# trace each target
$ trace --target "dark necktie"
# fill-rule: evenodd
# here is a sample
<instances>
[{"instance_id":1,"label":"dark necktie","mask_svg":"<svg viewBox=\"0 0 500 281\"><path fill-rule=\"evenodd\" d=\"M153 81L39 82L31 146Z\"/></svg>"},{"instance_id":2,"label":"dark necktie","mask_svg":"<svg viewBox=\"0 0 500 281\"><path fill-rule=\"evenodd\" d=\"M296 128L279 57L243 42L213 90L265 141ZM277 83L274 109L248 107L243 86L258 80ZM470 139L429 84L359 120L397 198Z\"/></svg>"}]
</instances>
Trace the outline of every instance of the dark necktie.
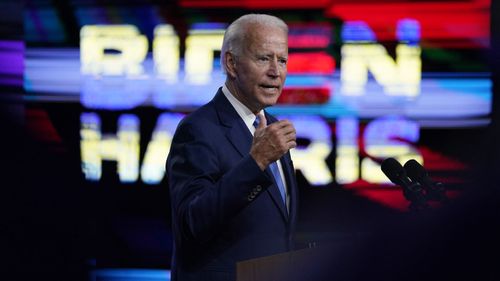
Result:
<instances>
[{"instance_id":1,"label":"dark necktie","mask_svg":"<svg viewBox=\"0 0 500 281\"><path fill-rule=\"evenodd\" d=\"M278 168L277 162L272 162L269 166L279 190L283 201L286 207L286 199L285 186L279 171L279 166ZM257 128L260 122L260 120L259 116L257 116L253 124L254 127Z\"/></svg>"}]
</instances>

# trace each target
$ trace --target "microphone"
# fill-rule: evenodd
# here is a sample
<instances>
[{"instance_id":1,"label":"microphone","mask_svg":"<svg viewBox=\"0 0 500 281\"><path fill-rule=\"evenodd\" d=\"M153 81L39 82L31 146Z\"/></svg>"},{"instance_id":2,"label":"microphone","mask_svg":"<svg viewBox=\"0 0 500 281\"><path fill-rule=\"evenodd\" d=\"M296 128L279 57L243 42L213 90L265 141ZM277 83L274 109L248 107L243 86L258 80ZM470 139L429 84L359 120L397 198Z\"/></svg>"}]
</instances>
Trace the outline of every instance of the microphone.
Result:
<instances>
[{"instance_id":1,"label":"microphone","mask_svg":"<svg viewBox=\"0 0 500 281\"><path fill-rule=\"evenodd\" d=\"M445 193L445 189L442 183L438 182L434 182L429 176L427 172L422 165L420 165L416 160L412 159L404 163L404 168L407 173L409 178L413 181L420 183L424 189L426 193L426 198L429 200L434 200L444 202L448 200Z\"/></svg>"},{"instance_id":2,"label":"microphone","mask_svg":"<svg viewBox=\"0 0 500 281\"><path fill-rule=\"evenodd\" d=\"M421 185L415 181L411 181L408 177L404 168L398 161L393 158L388 158L383 161L381 165L381 169L383 172L393 183L402 187L405 198L411 202L410 209L415 210L423 209L428 207Z\"/></svg>"}]
</instances>

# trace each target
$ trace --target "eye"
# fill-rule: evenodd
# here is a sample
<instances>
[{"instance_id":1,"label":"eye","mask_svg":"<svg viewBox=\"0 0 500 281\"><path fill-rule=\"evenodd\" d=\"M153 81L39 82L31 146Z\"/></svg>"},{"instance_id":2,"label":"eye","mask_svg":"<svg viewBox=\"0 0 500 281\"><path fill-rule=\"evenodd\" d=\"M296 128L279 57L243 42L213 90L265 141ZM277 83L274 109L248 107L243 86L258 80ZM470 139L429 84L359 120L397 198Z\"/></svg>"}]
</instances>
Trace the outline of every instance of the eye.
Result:
<instances>
[{"instance_id":1,"label":"eye","mask_svg":"<svg viewBox=\"0 0 500 281\"><path fill-rule=\"evenodd\" d=\"M287 65L287 63L288 59L286 58L281 58L277 61L282 65Z\"/></svg>"},{"instance_id":2,"label":"eye","mask_svg":"<svg viewBox=\"0 0 500 281\"><path fill-rule=\"evenodd\" d=\"M258 61L262 62L266 62L269 61L269 58L265 56L260 56L262 57L258 57Z\"/></svg>"}]
</instances>

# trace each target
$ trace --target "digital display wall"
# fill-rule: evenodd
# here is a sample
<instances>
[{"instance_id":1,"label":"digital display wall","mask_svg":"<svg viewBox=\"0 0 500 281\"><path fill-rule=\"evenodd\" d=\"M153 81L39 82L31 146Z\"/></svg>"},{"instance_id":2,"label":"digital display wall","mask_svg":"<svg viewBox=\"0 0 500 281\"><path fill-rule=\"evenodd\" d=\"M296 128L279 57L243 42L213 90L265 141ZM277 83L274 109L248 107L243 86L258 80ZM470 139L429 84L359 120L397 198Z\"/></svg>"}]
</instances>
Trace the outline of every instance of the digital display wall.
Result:
<instances>
[{"instance_id":1,"label":"digital display wall","mask_svg":"<svg viewBox=\"0 0 500 281\"><path fill-rule=\"evenodd\" d=\"M392 156L403 163L412 158L423 164L433 177L447 186L450 198L459 195L463 185L468 183L467 173L473 168L469 151L474 148L473 135L490 124L492 108L492 80L486 52L490 46L490 0L449 1L256 1L209 1L185 0L162 3L155 1L107 1L75 0L55 6L51 1L37 0L27 2L24 18L26 44L24 82L25 96L32 118L31 128L39 135L47 135L78 157L76 169L82 174L82 180L91 189L112 188L116 195L136 188L139 198L150 198L145 193L167 188L165 181L165 163L176 126L184 116L210 100L225 80L219 61L223 34L228 24L240 15L250 12L271 13L284 19L289 26L289 54L288 75L283 92L277 105L268 109L271 114L291 120L297 131L299 146L291 151L302 193L340 189L387 210L407 212L408 204L399 187L392 185L380 169L380 161ZM304 206L315 204L305 197ZM48 121L41 131L40 120Z\"/></svg>"},{"instance_id":2,"label":"digital display wall","mask_svg":"<svg viewBox=\"0 0 500 281\"><path fill-rule=\"evenodd\" d=\"M322 8L321 18L300 17L293 8L307 8L302 3L274 2L272 7L259 1L245 1L237 8L257 8L288 9L279 12L290 26L289 45L289 74L279 104L268 111L282 118L289 118L296 124L298 137L307 142L291 152L297 168L311 185L350 184L361 182L372 184L387 184L387 180L380 170L378 160L393 156L403 163L409 159L415 159L432 169L432 157L426 158L419 146L420 131L430 129L486 126L491 111L492 85L485 57L481 57L481 51L489 47L489 1L477 1L418 3L343 3L316 1L309 8ZM84 109L80 116L80 145L82 170L87 181L99 181L102 175L102 161L116 161L118 178L121 183L139 182L158 185L164 177L164 165L174 130L184 114L209 101L225 79L218 60L224 31L231 18L189 18L181 31L174 18L162 17L162 7L132 2L131 6L110 7L87 1L76 1L72 4L79 29L79 45L72 48L33 47L27 50L25 88L29 99L35 101L69 100L81 103ZM27 39L39 44L65 41L60 31L66 26L42 0L38 7L27 11L25 19ZM165 111L152 121L157 124L151 135L140 135L141 117L132 111L141 107L152 107ZM129 112L121 114L116 121L116 130L104 131L101 126L101 111ZM227 1L180 1L181 6L190 8L229 7ZM450 170L463 168L467 163L457 163L446 168ZM328 165L326 160L330 154L335 154ZM383 10L384 17L375 16ZM465 13L457 16L459 10Z\"/></svg>"}]
</instances>

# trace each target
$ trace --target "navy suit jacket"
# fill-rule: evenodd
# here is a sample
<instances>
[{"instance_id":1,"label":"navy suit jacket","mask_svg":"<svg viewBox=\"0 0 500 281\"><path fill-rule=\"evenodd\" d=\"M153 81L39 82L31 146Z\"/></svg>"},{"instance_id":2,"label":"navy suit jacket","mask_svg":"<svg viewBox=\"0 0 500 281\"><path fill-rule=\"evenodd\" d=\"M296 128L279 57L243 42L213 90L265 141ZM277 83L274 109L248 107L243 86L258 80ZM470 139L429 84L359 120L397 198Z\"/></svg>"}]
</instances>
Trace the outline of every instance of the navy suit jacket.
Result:
<instances>
[{"instance_id":1,"label":"navy suit jacket","mask_svg":"<svg viewBox=\"0 0 500 281\"><path fill-rule=\"evenodd\" d=\"M249 153L252 141L252 135L234 108L219 89L213 100L187 116L180 122L173 139L166 166L171 198L174 247L172 266L172 280L236 280L236 263L243 260L291 251L297 211L297 187L293 165L288 152L280 159L287 184L290 200L288 213L269 169L262 171ZM276 122L275 118L265 113L268 123Z\"/></svg>"}]
</instances>

